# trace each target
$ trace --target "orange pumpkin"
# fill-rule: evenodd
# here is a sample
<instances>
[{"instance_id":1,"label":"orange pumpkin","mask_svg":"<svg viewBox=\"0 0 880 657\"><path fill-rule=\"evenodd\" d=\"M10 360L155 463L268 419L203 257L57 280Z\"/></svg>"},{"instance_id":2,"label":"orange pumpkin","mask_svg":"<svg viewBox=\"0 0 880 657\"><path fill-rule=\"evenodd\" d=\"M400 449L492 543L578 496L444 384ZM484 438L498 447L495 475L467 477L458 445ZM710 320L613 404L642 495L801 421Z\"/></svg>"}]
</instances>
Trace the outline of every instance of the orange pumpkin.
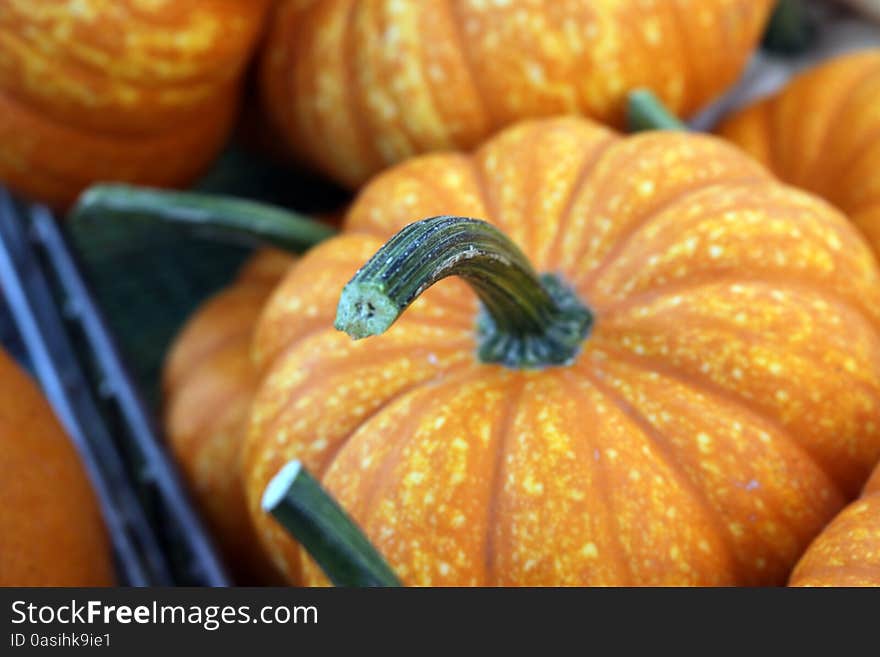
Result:
<instances>
[{"instance_id":1,"label":"orange pumpkin","mask_svg":"<svg viewBox=\"0 0 880 657\"><path fill-rule=\"evenodd\" d=\"M273 579L265 557L261 552L245 504L239 464L240 445L245 435L250 404L257 382L250 358L251 335L261 309L270 293L292 262L290 256L267 249L259 253L246 265L235 282L205 303L186 324L169 352L164 373L165 421L166 435L188 482L225 554L235 576L239 582L258 582Z\"/></svg>"},{"instance_id":2,"label":"orange pumpkin","mask_svg":"<svg viewBox=\"0 0 880 657\"><path fill-rule=\"evenodd\" d=\"M326 581L282 529L258 507L266 484L287 461L298 458L341 501L406 584L462 585L629 584L782 584L811 539L860 488L880 453L880 273L868 247L846 219L823 201L778 183L759 165L715 137L656 131L624 138L583 119L561 118L523 122L504 131L472 154L437 154L418 157L381 174L362 191L345 219L343 234L313 248L279 285L262 314L255 336L254 355L265 374L254 401L243 463L249 504L264 543L292 583ZM385 335L355 342L333 328L340 289L387 238L416 218L450 213L486 219L512 239L538 271L552 273L594 317L590 333L563 364L527 369L482 362L476 351L502 322L486 321L473 291L458 278L446 278L423 293ZM482 246L465 241L463 252L436 256L451 264L480 253ZM507 312L508 324L543 313ZM499 307L517 286L503 282ZM487 261L509 262L507 254Z\"/></svg>"},{"instance_id":3,"label":"orange pumpkin","mask_svg":"<svg viewBox=\"0 0 880 657\"><path fill-rule=\"evenodd\" d=\"M97 502L74 448L58 423L45 399L34 384L5 353L0 351L0 501L0 586L95 586L112 585L114 578L110 548Z\"/></svg>"},{"instance_id":4,"label":"orange pumpkin","mask_svg":"<svg viewBox=\"0 0 880 657\"><path fill-rule=\"evenodd\" d=\"M236 111L239 79L260 29L269 0L101 0L20 2L0 0L0 179L16 191L63 207L91 182L103 180L131 181L160 186L185 184L199 174L224 143Z\"/></svg>"},{"instance_id":5,"label":"orange pumpkin","mask_svg":"<svg viewBox=\"0 0 880 657\"><path fill-rule=\"evenodd\" d=\"M861 498L844 509L814 541L793 572L790 586L861 586L880 587L880 466L878 466L865 488Z\"/></svg>"},{"instance_id":6,"label":"orange pumpkin","mask_svg":"<svg viewBox=\"0 0 880 657\"><path fill-rule=\"evenodd\" d=\"M759 102L726 120L719 128L719 134L735 143L766 165L785 182L801 187L821 196L843 211L861 230L876 252L880 254L880 48L838 57L798 77L777 95Z\"/></svg>"},{"instance_id":7,"label":"orange pumpkin","mask_svg":"<svg viewBox=\"0 0 880 657\"><path fill-rule=\"evenodd\" d=\"M773 0L720 0L651 2L599 0L476 2L461 0L423 0L416 2L365 0L280 0L263 50L261 77L264 104L293 151L304 160L352 188L361 184L373 173L416 154L437 150L471 148L502 127L524 118L576 112L622 126L626 92L644 86L654 89L678 116L688 115L727 88L738 76L761 33Z\"/></svg>"}]
</instances>

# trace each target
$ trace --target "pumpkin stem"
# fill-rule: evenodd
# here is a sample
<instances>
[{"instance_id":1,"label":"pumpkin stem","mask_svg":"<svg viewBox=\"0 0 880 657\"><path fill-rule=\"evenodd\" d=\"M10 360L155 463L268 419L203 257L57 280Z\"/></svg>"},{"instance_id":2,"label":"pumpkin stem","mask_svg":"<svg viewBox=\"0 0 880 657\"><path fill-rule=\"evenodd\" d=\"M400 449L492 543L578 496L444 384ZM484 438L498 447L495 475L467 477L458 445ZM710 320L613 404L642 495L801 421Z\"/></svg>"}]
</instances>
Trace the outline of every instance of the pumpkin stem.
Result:
<instances>
[{"instance_id":1,"label":"pumpkin stem","mask_svg":"<svg viewBox=\"0 0 880 657\"><path fill-rule=\"evenodd\" d=\"M770 19L763 38L763 47L770 52L783 55L797 55L802 53L810 47L816 35L816 25L803 0L779 0Z\"/></svg>"},{"instance_id":2,"label":"pumpkin stem","mask_svg":"<svg viewBox=\"0 0 880 657\"><path fill-rule=\"evenodd\" d=\"M70 214L71 221L79 223L113 220L143 219L171 224L197 234L206 233L239 242L267 244L298 252L334 235L334 228L282 208L248 200L197 193L172 191L118 184L97 184L82 193Z\"/></svg>"},{"instance_id":3,"label":"pumpkin stem","mask_svg":"<svg viewBox=\"0 0 880 657\"><path fill-rule=\"evenodd\" d=\"M297 459L284 466L268 484L263 495L262 509L270 514L305 548L335 586L360 587L393 587L402 585L393 571L353 521Z\"/></svg>"},{"instance_id":4,"label":"pumpkin stem","mask_svg":"<svg viewBox=\"0 0 880 657\"><path fill-rule=\"evenodd\" d=\"M672 114L650 89L635 89L629 93L627 100L627 124L630 132L637 132L651 130L663 130L684 131L688 130L688 126Z\"/></svg>"},{"instance_id":5,"label":"pumpkin stem","mask_svg":"<svg viewBox=\"0 0 880 657\"><path fill-rule=\"evenodd\" d=\"M523 253L498 229L483 221L455 216L439 216L410 224L389 240L358 272L342 291L334 326L356 339L384 333L422 292L441 279L454 275L463 278L481 298L484 309L478 321L478 355L483 362L497 363L516 368L532 368L570 363L577 354L592 325L593 315L571 290L554 275L537 276Z\"/></svg>"}]
</instances>

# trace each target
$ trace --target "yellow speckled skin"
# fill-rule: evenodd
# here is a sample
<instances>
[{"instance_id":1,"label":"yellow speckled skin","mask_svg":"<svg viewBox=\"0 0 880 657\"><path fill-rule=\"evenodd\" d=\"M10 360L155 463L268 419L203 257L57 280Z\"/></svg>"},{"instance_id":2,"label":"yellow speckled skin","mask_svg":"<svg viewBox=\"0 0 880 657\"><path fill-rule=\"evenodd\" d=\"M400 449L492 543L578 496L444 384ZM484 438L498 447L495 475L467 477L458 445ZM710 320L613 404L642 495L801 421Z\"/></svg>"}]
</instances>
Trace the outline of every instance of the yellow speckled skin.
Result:
<instances>
[{"instance_id":1,"label":"yellow speckled skin","mask_svg":"<svg viewBox=\"0 0 880 657\"><path fill-rule=\"evenodd\" d=\"M236 110L239 78L260 29L269 0L0 0L0 180L22 193L61 206L69 204L86 185L98 180L119 180L158 185L185 184L207 164L225 140Z\"/></svg>"},{"instance_id":2,"label":"yellow speckled skin","mask_svg":"<svg viewBox=\"0 0 880 657\"><path fill-rule=\"evenodd\" d=\"M260 547L246 508L240 470L240 448L246 434L251 400L258 382L250 357L252 335L261 309L273 289L292 263L291 256L266 249L252 258L234 283L204 303L186 324L170 350L163 373L166 434L178 462L218 541L239 584L265 583L276 578Z\"/></svg>"},{"instance_id":3,"label":"yellow speckled skin","mask_svg":"<svg viewBox=\"0 0 880 657\"><path fill-rule=\"evenodd\" d=\"M262 93L276 124L298 156L350 187L358 186L375 172L418 153L449 149L471 149L500 128L518 119L577 112L620 126L626 92L641 85L653 88L675 113L688 115L728 87L739 74L764 25L773 0L281 0L267 38L262 65Z\"/></svg>"},{"instance_id":4,"label":"yellow speckled skin","mask_svg":"<svg viewBox=\"0 0 880 657\"><path fill-rule=\"evenodd\" d=\"M292 582L323 583L318 570L257 506L266 483L288 459L301 458L351 512L406 583L423 585L782 584L811 539L846 501L856 495L880 453L880 273L868 247L845 217L823 201L778 183L758 164L721 140L707 136L655 132L624 138L581 118L559 118L518 123L470 154L435 154L415 158L380 175L362 191L347 216L343 234L314 248L279 285L259 320L254 349L265 375L253 405L244 463L249 501L263 539ZM332 328L341 288L386 239L414 219L450 213L483 218L502 228L541 271L558 273L595 312L595 325L574 364L537 371L517 371L479 363L475 355L476 297L461 280L445 279L422 295L385 334L357 342Z\"/></svg>"},{"instance_id":5,"label":"yellow speckled skin","mask_svg":"<svg viewBox=\"0 0 880 657\"><path fill-rule=\"evenodd\" d=\"M876 252L880 254L880 49L872 49L838 57L798 77L777 95L758 103L731 117L720 126L719 133L737 144L765 164L784 181L818 194L838 207L860 228Z\"/></svg>"},{"instance_id":6,"label":"yellow speckled skin","mask_svg":"<svg viewBox=\"0 0 880 657\"><path fill-rule=\"evenodd\" d=\"M865 488L861 498L844 509L814 541L795 569L790 584L794 586L847 586L880 587L880 466L878 466Z\"/></svg>"}]
</instances>

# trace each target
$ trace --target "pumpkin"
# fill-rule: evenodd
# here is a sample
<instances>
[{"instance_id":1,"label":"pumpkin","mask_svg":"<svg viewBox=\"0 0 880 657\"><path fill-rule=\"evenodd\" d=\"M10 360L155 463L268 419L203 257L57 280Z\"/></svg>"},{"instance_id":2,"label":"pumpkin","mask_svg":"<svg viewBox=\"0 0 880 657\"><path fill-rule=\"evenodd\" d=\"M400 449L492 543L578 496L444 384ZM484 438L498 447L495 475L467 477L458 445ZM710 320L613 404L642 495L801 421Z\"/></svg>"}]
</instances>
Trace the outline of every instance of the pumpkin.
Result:
<instances>
[{"instance_id":1,"label":"pumpkin","mask_svg":"<svg viewBox=\"0 0 880 657\"><path fill-rule=\"evenodd\" d=\"M726 119L718 129L719 134L734 142L768 167L785 182L801 187L821 196L848 215L864 234L876 252L880 254L880 49L871 49L837 57L799 76L778 94L759 102Z\"/></svg>"},{"instance_id":2,"label":"pumpkin","mask_svg":"<svg viewBox=\"0 0 880 657\"><path fill-rule=\"evenodd\" d=\"M114 578L110 547L96 499L73 446L55 418L50 407L34 383L4 352L0 351L0 445L0 586L95 586L112 585Z\"/></svg>"},{"instance_id":3,"label":"pumpkin","mask_svg":"<svg viewBox=\"0 0 880 657\"><path fill-rule=\"evenodd\" d=\"M865 488L861 498L844 509L814 541L793 572L790 584L794 586L880 586L880 466L878 466Z\"/></svg>"},{"instance_id":4,"label":"pumpkin","mask_svg":"<svg viewBox=\"0 0 880 657\"><path fill-rule=\"evenodd\" d=\"M774 3L770 0L724 0L645 2L630 0L616 2L571 0L565 2L430 0L416 2L357 0L280 0L262 52L260 82L265 107L293 153L352 189L386 166L429 151L473 148L490 135L519 119L577 112L622 127L626 92L637 87L653 88L678 116L690 114L727 88L740 74Z\"/></svg>"},{"instance_id":5,"label":"pumpkin","mask_svg":"<svg viewBox=\"0 0 880 657\"><path fill-rule=\"evenodd\" d=\"M122 180L162 186L183 185L197 176L224 143L237 110L240 77L262 25L269 0L101 0L20 2L0 0L0 180L20 193L61 206L67 206L86 185L97 180Z\"/></svg>"},{"instance_id":6,"label":"pumpkin","mask_svg":"<svg viewBox=\"0 0 880 657\"><path fill-rule=\"evenodd\" d=\"M776 182L765 169L725 142L711 136L657 131L625 138L582 118L566 117L518 122L473 152L424 155L390 169L364 187L345 218L343 232L312 249L279 284L262 313L252 347L263 377L252 406L243 464L249 507L273 560L293 584L326 582L303 552L259 506L267 484L286 462L297 458L335 496L407 585L782 584L812 538L860 488L880 454L880 273L868 246L843 216L822 200ZM483 299L458 277L446 277L425 291L383 335L356 342L333 328L339 301L342 327L375 328L395 305L380 295L359 300L346 283L386 240L415 219L450 213L489 221L439 224L422 236L401 232L358 275L390 274L360 288L393 291L406 301L431 283L423 277L440 267L463 267ZM520 267L508 277L492 270L513 263ZM537 283L528 267L552 276Z\"/></svg>"},{"instance_id":7,"label":"pumpkin","mask_svg":"<svg viewBox=\"0 0 880 657\"><path fill-rule=\"evenodd\" d=\"M250 359L251 335L261 308L275 285L292 262L290 257L278 251L266 250L255 255L243 269L235 282L204 303L185 325L169 352L163 374L166 436L183 473L224 553L238 582L258 582L273 579L261 551L246 508L239 466L240 446L246 431L250 403L257 381Z\"/></svg>"}]
</instances>

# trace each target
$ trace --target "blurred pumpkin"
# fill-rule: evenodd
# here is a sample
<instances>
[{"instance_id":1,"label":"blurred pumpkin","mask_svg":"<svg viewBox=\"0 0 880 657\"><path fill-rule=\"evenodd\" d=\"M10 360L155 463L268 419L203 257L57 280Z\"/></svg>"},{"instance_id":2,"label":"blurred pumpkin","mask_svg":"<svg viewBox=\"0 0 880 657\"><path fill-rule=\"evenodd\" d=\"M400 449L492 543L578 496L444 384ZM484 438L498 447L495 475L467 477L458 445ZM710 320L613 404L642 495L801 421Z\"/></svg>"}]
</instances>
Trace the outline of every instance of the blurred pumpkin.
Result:
<instances>
[{"instance_id":1,"label":"blurred pumpkin","mask_svg":"<svg viewBox=\"0 0 880 657\"><path fill-rule=\"evenodd\" d=\"M477 2L462 0L312 0L280 0L262 53L261 80L264 104L292 150L302 159L352 188L386 166L427 151L471 148L500 128L522 118L575 112L621 126L626 93L635 87L650 87L680 116L690 114L722 92L738 77L764 26L773 0L680 0L657 2L596 0Z\"/></svg>"},{"instance_id":2,"label":"blurred pumpkin","mask_svg":"<svg viewBox=\"0 0 880 657\"><path fill-rule=\"evenodd\" d=\"M247 263L234 283L204 303L185 325L169 352L164 372L165 424L167 438L190 486L239 583L258 583L273 580L271 568L261 550L246 509L239 465L240 446L245 436L250 403L258 381L250 359L252 331L266 299L292 262L291 257L275 250L265 250L258 253Z\"/></svg>"},{"instance_id":3,"label":"blurred pumpkin","mask_svg":"<svg viewBox=\"0 0 880 657\"><path fill-rule=\"evenodd\" d=\"M720 135L734 142L772 170L782 180L820 195L844 212L861 230L876 252L880 254L880 48L839 56L796 78L778 94L758 102L723 122L718 131Z\"/></svg>"},{"instance_id":4,"label":"blurred pumpkin","mask_svg":"<svg viewBox=\"0 0 880 657\"><path fill-rule=\"evenodd\" d=\"M237 108L240 77L262 25L269 0L41 0L37 2L0 1L0 179L19 193L65 207L91 182L105 180L129 181L162 186L183 185L196 177L220 149L230 129Z\"/></svg>"},{"instance_id":5,"label":"blurred pumpkin","mask_svg":"<svg viewBox=\"0 0 880 657\"><path fill-rule=\"evenodd\" d=\"M861 498L844 509L814 541L795 569L790 582L791 586L853 586L880 587L880 466L878 466L865 488Z\"/></svg>"},{"instance_id":6,"label":"blurred pumpkin","mask_svg":"<svg viewBox=\"0 0 880 657\"><path fill-rule=\"evenodd\" d=\"M343 233L313 248L283 280L264 310L255 334L254 355L264 374L253 404L243 463L249 505L262 539L290 582L313 584L327 580L259 505L268 481L290 459L300 459L342 503L407 585L782 584L812 538L860 488L880 453L880 274L870 250L848 221L827 203L776 182L762 167L722 141L705 135L653 131L625 139L582 118L519 122L472 154L428 154L392 168L364 188L346 217ZM489 315L465 282L449 277L427 289L385 334L356 343L332 327L341 289L388 238L416 218L447 214L484 218L505 233L539 271L556 275L555 291L593 316L589 335L563 357L547 344L565 329L547 307L523 309L510 301L541 298L529 276L512 281L491 273L495 264L520 261L510 249L493 252L464 229L438 228L436 254L399 236L395 254L383 252L362 271L392 267L401 254L417 260L370 289L417 296L425 282L419 275L441 264L471 267ZM508 343L532 358L526 367L483 362L477 351ZM358 301L344 292L343 298L375 319L394 304L378 298ZM541 328L520 335L520 323Z\"/></svg>"},{"instance_id":7,"label":"blurred pumpkin","mask_svg":"<svg viewBox=\"0 0 880 657\"><path fill-rule=\"evenodd\" d=\"M96 499L73 446L57 421L50 407L34 383L4 352L0 351L0 501L0 586L101 586L114 584L114 571L108 539Z\"/></svg>"}]
</instances>

